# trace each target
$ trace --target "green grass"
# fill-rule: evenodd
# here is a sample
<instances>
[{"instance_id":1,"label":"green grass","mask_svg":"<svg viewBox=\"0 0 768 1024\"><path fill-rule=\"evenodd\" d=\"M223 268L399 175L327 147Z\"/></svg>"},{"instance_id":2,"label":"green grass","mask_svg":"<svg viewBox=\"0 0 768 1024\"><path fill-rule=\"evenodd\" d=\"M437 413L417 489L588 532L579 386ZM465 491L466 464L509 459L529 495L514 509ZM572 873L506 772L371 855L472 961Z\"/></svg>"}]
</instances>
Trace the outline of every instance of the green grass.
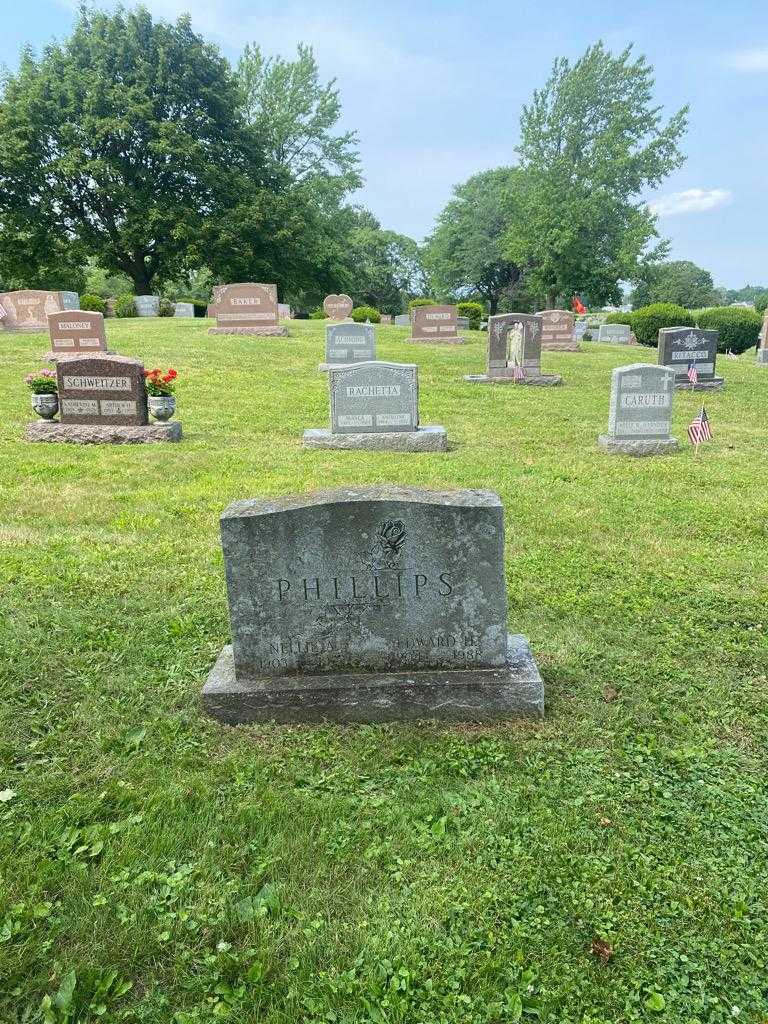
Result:
<instances>
[{"instance_id":1,"label":"green grass","mask_svg":"<svg viewBox=\"0 0 768 1024\"><path fill-rule=\"evenodd\" d=\"M177 367L183 444L133 447L28 445L20 438L32 412L20 379L48 348L42 335L0 337L0 676L2 680L0 772L0 1021L242 1022L246 1024L499 1024L520 1019L601 1024L638 1020L679 1022L764 1021L768 1016L768 777L766 759L767 371L754 367L753 353L721 364L728 388L706 399L716 438L701 453L638 461L606 456L595 448L606 418L611 368L655 352L593 345L580 354L545 354L543 366L565 377L563 389L493 388L464 384L462 374L483 371L485 335L460 348L404 345L405 328L378 328L380 358L419 363L422 422L445 424L454 448L442 456L303 451L301 431L328 423L326 382L315 368L322 355L322 323L291 324L291 340L207 336L206 321L108 322L111 347L153 365ZM229 634L217 516L234 499L378 482L495 489L505 503L510 627L529 636L546 681L546 721L492 726L222 727L199 712L200 685ZM682 441L700 398L684 392L675 397L675 434ZM607 963L589 951L594 938L613 948Z\"/></svg>"}]
</instances>

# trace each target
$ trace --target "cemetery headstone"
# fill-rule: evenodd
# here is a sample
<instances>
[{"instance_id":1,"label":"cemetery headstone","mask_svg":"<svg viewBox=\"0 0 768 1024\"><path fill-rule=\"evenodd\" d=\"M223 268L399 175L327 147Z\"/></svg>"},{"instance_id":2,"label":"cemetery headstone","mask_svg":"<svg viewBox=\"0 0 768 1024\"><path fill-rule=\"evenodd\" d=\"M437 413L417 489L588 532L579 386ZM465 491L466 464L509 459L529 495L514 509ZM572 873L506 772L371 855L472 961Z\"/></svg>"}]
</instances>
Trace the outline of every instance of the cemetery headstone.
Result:
<instances>
[{"instance_id":1,"label":"cemetery headstone","mask_svg":"<svg viewBox=\"0 0 768 1024\"><path fill-rule=\"evenodd\" d=\"M418 407L418 369L416 365L369 361L355 364L328 367L331 429L311 429L304 431L304 447L319 448L403 451L407 452L444 451L448 448L445 429L440 426L420 427Z\"/></svg>"},{"instance_id":2,"label":"cemetery headstone","mask_svg":"<svg viewBox=\"0 0 768 1024\"><path fill-rule=\"evenodd\" d=\"M457 334L457 311L455 306L443 305L434 305L430 306L414 306L411 313L412 334L408 341L414 343L464 344L465 339Z\"/></svg>"},{"instance_id":3,"label":"cemetery headstone","mask_svg":"<svg viewBox=\"0 0 768 1024\"><path fill-rule=\"evenodd\" d=\"M617 368L612 371L608 432L598 438L599 448L608 453L641 456L671 453L678 450L678 441L671 436L672 411L675 377L674 371L664 366L637 363Z\"/></svg>"},{"instance_id":4,"label":"cemetery headstone","mask_svg":"<svg viewBox=\"0 0 768 1024\"><path fill-rule=\"evenodd\" d=\"M631 330L629 325L619 324L606 324L599 325L598 332L597 341L618 344L622 344L626 345L631 343Z\"/></svg>"},{"instance_id":5,"label":"cemetery headstone","mask_svg":"<svg viewBox=\"0 0 768 1024\"><path fill-rule=\"evenodd\" d=\"M488 350L487 373L482 375L467 375L464 379L473 383L498 383L540 386L556 386L562 384L562 376L553 374L542 374L541 369L541 347L542 321L539 315L512 313L488 317Z\"/></svg>"},{"instance_id":6,"label":"cemetery headstone","mask_svg":"<svg viewBox=\"0 0 768 1024\"><path fill-rule=\"evenodd\" d=\"M457 330L470 330L470 321L468 317L461 316L457 316L456 320Z\"/></svg>"},{"instance_id":7,"label":"cemetery headstone","mask_svg":"<svg viewBox=\"0 0 768 1024\"><path fill-rule=\"evenodd\" d=\"M586 318L578 318L574 324L574 341L577 345L581 341L588 330L589 325Z\"/></svg>"},{"instance_id":8,"label":"cemetery headstone","mask_svg":"<svg viewBox=\"0 0 768 1024\"><path fill-rule=\"evenodd\" d=\"M380 325L391 325L393 321L393 318L391 314L380 314Z\"/></svg>"},{"instance_id":9,"label":"cemetery headstone","mask_svg":"<svg viewBox=\"0 0 768 1024\"><path fill-rule=\"evenodd\" d=\"M291 308L289 304L285 303L278 303L278 320L289 319L291 316Z\"/></svg>"},{"instance_id":10,"label":"cemetery headstone","mask_svg":"<svg viewBox=\"0 0 768 1024\"><path fill-rule=\"evenodd\" d=\"M675 372L675 385L676 389L695 390L721 390L724 384L724 379L715 375L715 368L719 335L718 330L705 330L688 327L660 329L658 339L658 363L672 368ZM688 378L687 373L691 365L695 366L699 380L694 384Z\"/></svg>"},{"instance_id":11,"label":"cemetery headstone","mask_svg":"<svg viewBox=\"0 0 768 1024\"><path fill-rule=\"evenodd\" d=\"M174 306L174 318L194 318L195 310L194 304L190 302L177 302Z\"/></svg>"},{"instance_id":12,"label":"cemetery headstone","mask_svg":"<svg viewBox=\"0 0 768 1024\"><path fill-rule=\"evenodd\" d=\"M45 331L48 327L48 314L64 310L63 292L28 289L0 293L0 330L13 331ZM71 295L76 293L65 293Z\"/></svg>"},{"instance_id":13,"label":"cemetery headstone","mask_svg":"<svg viewBox=\"0 0 768 1024\"><path fill-rule=\"evenodd\" d=\"M136 295L134 299L137 317L155 317L159 316L160 306L160 296L156 295Z\"/></svg>"},{"instance_id":14,"label":"cemetery headstone","mask_svg":"<svg viewBox=\"0 0 768 1024\"><path fill-rule=\"evenodd\" d=\"M768 365L768 311L766 311L764 317L760 334L757 346L756 357L757 364L762 365Z\"/></svg>"},{"instance_id":15,"label":"cemetery headstone","mask_svg":"<svg viewBox=\"0 0 768 1024\"><path fill-rule=\"evenodd\" d=\"M399 314L394 317L394 324L397 326L404 326L409 327L411 322L410 315L408 314Z\"/></svg>"},{"instance_id":16,"label":"cemetery headstone","mask_svg":"<svg viewBox=\"0 0 768 1024\"><path fill-rule=\"evenodd\" d=\"M67 291L60 292L62 307L65 310L79 309L80 298L77 292Z\"/></svg>"},{"instance_id":17,"label":"cemetery headstone","mask_svg":"<svg viewBox=\"0 0 768 1024\"><path fill-rule=\"evenodd\" d=\"M103 315L97 312L76 310L52 313L48 315L48 322L51 350L48 354L48 359L76 353L106 352L106 338Z\"/></svg>"},{"instance_id":18,"label":"cemetery headstone","mask_svg":"<svg viewBox=\"0 0 768 1024\"><path fill-rule=\"evenodd\" d=\"M220 517L232 639L220 655L201 693L205 712L230 724L274 720L278 722L375 722L414 719L483 720L544 716L544 684L525 637L508 633L504 551L504 515L498 494L480 490L426 491L412 486L347 487L300 497L236 501Z\"/></svg>"},{"instance_id":19,"label":"cemetery headstone","mask_svg":"<svg viewBox=\"0 0 768 1024\"><path fill-rule=\"evenodd\" d=\"M374 328L371 324L339 323L326 326L326 339L325 362L319 365L320 371L325 371L332 365L343 365L351 363L374 361L376 357L376 344Z\"/></svg>"},{"instance_id":20,"label":"cemetery headstone","mask_svg":"<svg viewBox=\"0 0 768 1024\"><path fill-rule=\"evenodd\" d=\"M542 351L579 351L579 343L574 334L574 314L562 309L540 311L537 315L542 318L542 339L541 343Z\"/></svg>"},{"instance_id":21,"label":"cemetery headstone","mask_svg":"<svg viewBox=\"0 0 768 1024\"><path fill-rule=\"evenodd\" d=\"M262 336L288 336L288 329L278 323L277 285L271 284L245 283L230 284L213 288L214 296L213 312L216 317L216 327L209 329L209 334L238 334Z\"/></svg>"},{"instance_id":22,"label":"cemetery headstone","mask_svg":"<svg viewBox=\"0 0 768 1024\"><path fill-rule=\"evenodd\" d=\"M348 295L344 294L338 295L335 294L326 296L323 303L323 308L327 318L333 320L340 321L349 317L353 307L353 300Z\"/></svg>"}]
</instances>

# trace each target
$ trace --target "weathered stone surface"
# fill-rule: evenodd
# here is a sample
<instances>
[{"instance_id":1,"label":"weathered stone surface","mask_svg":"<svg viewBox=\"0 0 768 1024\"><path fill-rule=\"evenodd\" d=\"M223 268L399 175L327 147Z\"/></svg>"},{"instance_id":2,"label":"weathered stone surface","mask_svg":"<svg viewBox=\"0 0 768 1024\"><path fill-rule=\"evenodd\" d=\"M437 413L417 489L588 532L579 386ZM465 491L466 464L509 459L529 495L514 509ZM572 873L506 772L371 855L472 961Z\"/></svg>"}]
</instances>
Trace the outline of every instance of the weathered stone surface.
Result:
<instances>
[{"instance_id":1,"label":"weathered stone surface","mask_svg":"<svg viewBox=\"0 0 768 1024\"><path fill-rule=\"evenodd\" d=\"M415 343L463 344L466 340L457 334L457 310L455 306L445 305L433 305L431 306L417 306L412 309L411 314L412 335L407 341Z\"/></svg>"},{"instance_id":2,"label":"weathered stone surface","mask_svg":"<svg viewBox=\"0 0 768 1024\"><path fill-rule=\"evenodd\" d=\"M65 309L64 296L70 297L75 293L27 289L17 291L0 293L0 330L15 331L39 331L46 330L48 326L48 315Z\"/></svg>"},{"instance_id":3,"label":"weathered stone surface","mask_svg":"<svg viewBox=\"0 0 768 1024\"><path fill-rule=\"evenodd\" d=\"M658 363L669 367L675 371L676 386L683 386L687 389L703 390L720 389L723 384L723 378L715 376L715 370L719 332L715 330L705 330L687 327L660 329L658 340ZM686 375L691 363L695 366L698 376L698 385L692 385Z\"/></svg>"},{"instance_id":4,"label":"weathered stone surface","mask_svg":"<svg viewBox=\"0 0 768 1024\"><path fill-rule=\"evenodd\" d=\"M352 298L345 294L335 295L337 294L327 295L323 302L323 308L327 318L333 320L341 321L349 317L354 305Z\"/></svg>"},{"instance_id":5,"label":"weathered stone surface","mask_svg":"<svg viewBox=\"0 0 768 1024\"><path fill-rule=\"evenodd\" d=\"M374 327L370 324L342 323L326 326L326 336L325 363L319 368L326 369L332 365L342 365L359 362L376 361L376 343Z\"/></svg>"},{"instance_id":6,"label":"weathered stone surface","mask_svg":"<svg viewBox=\"0 0 768 1024\"><path fill-rule=\"evenodd\" d=\"M541 311L536 315L540 317L542 321L541 347L543 351L579 351L579 344L574 335L574 315L567 310L559 309Z\"/></svg>"},{"instance_id":7,"label":"weathered stone surface","mask_svg":"<svg viewBox=\"0 0 768 1024\"><path fill-rule=\"evenodd\" d=\"M289 304L285 303L278 303L278 320L291 319L291 308Z\"/></svg>"},{"instance_id":8,"label":"weathered stone surface","mask_svg":"<svg viewBox=\"0 0 768 1024\"><path fill-rule=\"evenodd\" d=\"M331 431L335 434L345 433L356 434L414 430L419 426L418 409L418 367L414 364L402 364L383 362L365 362L341 367L329 367L329 380Z\"/></svg>"},{"instance_id":9,"label":"weathered stone surface","mask_svg":"<svg viewBox=\"0 0 768 1024\"><path fill-rule=\"evenodd\" d=\"M68 310L49 314L47 319L51 346L51 356L56 357L78 353L106 352L106 338L103 314L94 311Z\"/></svg>"},{"instance_id":10,"label":"weathered stone surface","mask_svg":"<svg viewBox=\"0 0 768 1024\"><path fill-rule=\"evenodd\" d=\"M516 385L542 387L560 386L562 382L562 375L547 374L527 375L522 379L516 379L511 376L506 376L483 374L465 375L463 379L467 382L474 383L501 385Z\"/></svg>"},{"instance_id":11,"label":"weathered stone surface","mask_svg":"<svg viewBox=\"0 0 768 1024\"><path fill-rule=\"evenodd\" d=\"M174 305L174 318L194 318L195 312L194 304L190 302L176 302Z\"/></svg>"},{"instance_id":12,"label":"weathered stone surface","mask_svg":"<svg viewBox=\"0 0 768 1024\"><path fill-rule=\"evenodd\" d=\"M768 365L768 347L762 347L757 350L756 357L756 363L759 365Z\"/></svg>"},{"instance_id":13,"label":"weathered stone surface","mask_svg":"<svg viewBox=\"0 0 768 1024\"><path fill-rule=\"evenodd\" d=\"M629 325L619 324L601 324L598 329L597 341L616 344L630 344L631 330Z\"/></svg>"},{"instance_id":14,"label":"weathered stone surface","mask_svg":"<svg viewBox=\"0 0 768 1024\"><path fill-rule=\"evenodd\" d=\"M282 721L371 721L417 717L480 718L543 713L543 685L523 638L508 638L506 588L503 563L504 531L503 510L498 496L489 491L426 491L416 488L387 486L346 488L295 498L235 502L222 514L221 528L233 640L231 654L225 649L203 692L207 711L229 722L275 719Z\"/></svg>"},{"instance_id":15,"label":"weathered stone surface","mask_svg":"<svg viewBox=\"0 0 768 1024\"><path fill-rule=\"evenodd\" d=\"M26 425L25 432L26 440L34 442L92 444L110 443L115 444L131 444L181 441L182 427L179 421L149 424L145 426L97 425L79 425L40 420Z\"/></svg>"},{"instance_id":16,"label":"weathered stone surface","mask_svg":"<svg viewBox=\"0 0 768 1024\"><path fill-rule=\"evenodd\" d=\"M136 308L137 316L142 317L155 317L159 316L160 302L160 295L136 295L134 298Z\"/></svg>"},{"instance_id":17,"label":"weathered stone surface","mask_svg":"<svg viewBox=\"0 0 768 1024\"><path fill-rule=\"evenodd\" d=\"M658 438L650 440L628 440L602 434L598 439L599 448L609 454L618 454L638 457L671 454L676 452L680 449L677 440L671 437L664 439Z\"/></svg>"},{"instance_id":18,"label":"weathered stone surface","mask_svg":"<svg viewBox=\"0 0 768 1024\"><path fill-rule=\"evenodd\" d=\"M58 357L56 367L61 423L109 426L144 426L148 423L147 400L143 365L139 360L115 356L70 355Z\"/></svg>"},{"instance_id":19,"label":"weathered stone surface","mask_svg":"<svg viewBox=\"0 0 768 1024\"><path fill-rule=\"evenodd\" d=\"M612 371L609 413L608 435L620 440L634 440L669 439L671 427L674 386L674 372L667 367L650 364L638 363L616 368Z\"/></svg>"},{"instance_id":20,"label":"weathered stone surface","mask_svg":"<svg viewBox=\"0 0 768 1024\"><path fill-rule=\"evenodd\" d=\"M407 431L395 431L375 433L334 433L327 429L306 429L303 436L303 444L304 448L347 450L390 451L397 452L442 452L448 449L447 436L444 426L430 425Z\"/></svg>"},{"instance_id":21,"label":"weathered stone surface","mask_svg":"<svg viewBox=\"0 0 768 1024\"><path fill-rule=\"evenodd\" d=\"M252 334L258 336L288 336L287 328L279 325L278 317L277 286L273 284L238 283L227 285L215 286L213 290L214 302L208 309L216 318L216 328L209 328L208 334Z\"/></svg>"}]
</instances>

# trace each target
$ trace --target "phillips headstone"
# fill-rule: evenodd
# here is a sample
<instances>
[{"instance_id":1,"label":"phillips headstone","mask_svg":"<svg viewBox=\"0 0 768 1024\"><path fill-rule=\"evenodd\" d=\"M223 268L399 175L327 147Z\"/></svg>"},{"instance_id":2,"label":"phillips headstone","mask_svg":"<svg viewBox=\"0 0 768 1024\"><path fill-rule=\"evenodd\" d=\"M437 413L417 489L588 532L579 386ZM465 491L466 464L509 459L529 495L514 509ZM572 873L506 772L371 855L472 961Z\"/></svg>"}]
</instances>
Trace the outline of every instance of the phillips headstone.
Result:
<instances>
[{"instance_id":1,"label":"phillips headstone","mask_svg":"<svg viewBox=\"0 0 768 1024\"><path fill-rule=\"evenodd\" d=\"M432 305L430 306L414 306L411 312L411 320L412 334L408 341L417 343L463 344L465 339L457 334L457 311L456 306L448 306Z\"/></svg>"}]
</instances>

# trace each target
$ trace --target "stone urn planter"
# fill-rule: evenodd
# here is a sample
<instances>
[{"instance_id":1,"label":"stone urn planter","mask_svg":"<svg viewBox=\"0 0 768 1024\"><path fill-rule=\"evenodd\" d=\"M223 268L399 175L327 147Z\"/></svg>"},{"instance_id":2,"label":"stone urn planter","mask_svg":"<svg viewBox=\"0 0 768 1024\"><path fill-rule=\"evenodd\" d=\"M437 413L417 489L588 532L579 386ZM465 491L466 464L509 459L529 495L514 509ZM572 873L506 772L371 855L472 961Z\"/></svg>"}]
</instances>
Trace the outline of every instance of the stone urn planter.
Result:
<instances>
[{"instance_id":1,"label":"stone urn planter","mask_svg":"<svg viewBox=\"0 0 768 1024\"><path fill-rule=\"evenodd\" d=\"M59 399L56 393L31 394L31 402L33 410L42 418L48 420L52 420L58 412L59 406Z\"/></svg>"},{"instance_id":2,"label":"stone urn planter","mask_svg":"<svg viewBox=\"0 0 768 1024\"><path fill-rule=\"evenodd\" d=\"M176 412L176 398L172 395L166 395L164 396L148 396L148 406L149 412L157 421L164 422L170 420Z\"/></svg>"}]
</instances>

